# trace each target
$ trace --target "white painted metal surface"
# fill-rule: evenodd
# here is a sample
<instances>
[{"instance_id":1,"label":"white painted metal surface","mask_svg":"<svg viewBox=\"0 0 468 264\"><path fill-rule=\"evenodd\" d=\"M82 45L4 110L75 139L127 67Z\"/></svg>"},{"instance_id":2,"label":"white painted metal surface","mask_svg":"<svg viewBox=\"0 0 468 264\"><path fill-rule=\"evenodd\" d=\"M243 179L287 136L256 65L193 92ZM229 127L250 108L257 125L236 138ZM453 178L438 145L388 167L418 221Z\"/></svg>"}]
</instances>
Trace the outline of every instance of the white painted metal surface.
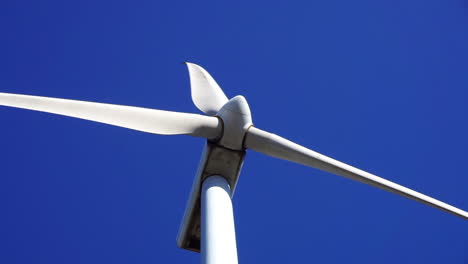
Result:
<instances>
[{"instance_id":1,"label":"white painted metal surface","mask_svg":"<svg viewBox=\"0 0 468 264\"><path fill-rule=\"evenodd\" d=\"M128 106L99 103L46 97L14 94L0 93L0 105L20 108L45 112L68 116L113 125L155 134L169 135L182 134L211 139L217 138L221 135L222 125L218 118L194 114L167 111Z\"/></svg>"},{"instance_id":2,"label":"white painted metal surface","mask_svg":"<svg viewBox=\"0 0 468 264\"><path fill-rule=\"evenodd\" d=\"M283 138L279 136L259 129L252 126L247 133L245 141L245 147L270 156L294 162L338 175L373 186L392 193L414 200L461 217L468 220L468 213L460 209L395 183L351 166L306 148Z\"/></svg>"},{"instance_id":3,"label":"white painted metal surface","mask_svg":"<svg viewBox=\"0 0 468 264\"><path fill-rule=\"evenodd\" d=\"M220 176L210 176L204 181L202 189L202 228L201 232L202 236L201 254L202 264L238 264L233 211L230 192L230 188L227 180Z\"/></svg>"}]
</instances>

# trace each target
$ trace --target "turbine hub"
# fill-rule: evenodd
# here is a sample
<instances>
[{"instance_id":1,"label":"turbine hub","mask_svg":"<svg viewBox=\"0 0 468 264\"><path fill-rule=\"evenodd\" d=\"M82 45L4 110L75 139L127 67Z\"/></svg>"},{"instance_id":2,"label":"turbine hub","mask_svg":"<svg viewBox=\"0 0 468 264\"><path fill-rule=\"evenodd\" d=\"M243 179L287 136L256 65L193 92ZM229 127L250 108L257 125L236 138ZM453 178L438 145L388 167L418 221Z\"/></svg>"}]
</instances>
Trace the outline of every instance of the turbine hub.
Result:
<instances>
[{"instance_id":1,"label":"turbine hub","mask_svg":"<svg viewBox=\"0 0 468 264\"><path fill-rule=\"evenodd\" d=\"M219 111L216 115L223 120L223 133L221 137L217 143L221 146L234 150L243 150L244 140L245 135L249 127L253 125L252 122L251 112L246 99L242 96L238 95L233 98L226 103Z\"/></svg>"}]
</instances>

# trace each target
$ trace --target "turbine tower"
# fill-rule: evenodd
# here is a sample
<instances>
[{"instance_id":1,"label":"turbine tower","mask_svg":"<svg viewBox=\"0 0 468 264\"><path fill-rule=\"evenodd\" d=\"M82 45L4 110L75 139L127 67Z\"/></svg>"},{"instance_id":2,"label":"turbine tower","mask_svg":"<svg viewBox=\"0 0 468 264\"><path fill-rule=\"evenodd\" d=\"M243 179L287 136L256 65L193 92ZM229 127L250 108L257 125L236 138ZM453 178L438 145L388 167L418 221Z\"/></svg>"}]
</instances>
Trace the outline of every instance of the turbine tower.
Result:
<instances>
[{"instance_id":1,"label":"turbine tower","mask_svg":"<svg viewBox=\"0 0 468 264\"><path fill-rule=\"evenodd\" d=\"M357 181L425 204L468 220L468 213L460 209L400 185L328 157L276 135L253 126L250 109L244 96L237 96L229 100L213 78L201 67L192 63L186 63L189 69L192 101L205 115L175 112L127 106L16 94L0 93L0 105L46 112L99 122L160 135L186 135L205 138L206 142L198 170L195 177L177 238L177 245L181 248L201 253L202 263L210 264L221 263L237 263L237 251L231 198L233 196L247 149L321 170Z\"/></svg>"}]
</instances>

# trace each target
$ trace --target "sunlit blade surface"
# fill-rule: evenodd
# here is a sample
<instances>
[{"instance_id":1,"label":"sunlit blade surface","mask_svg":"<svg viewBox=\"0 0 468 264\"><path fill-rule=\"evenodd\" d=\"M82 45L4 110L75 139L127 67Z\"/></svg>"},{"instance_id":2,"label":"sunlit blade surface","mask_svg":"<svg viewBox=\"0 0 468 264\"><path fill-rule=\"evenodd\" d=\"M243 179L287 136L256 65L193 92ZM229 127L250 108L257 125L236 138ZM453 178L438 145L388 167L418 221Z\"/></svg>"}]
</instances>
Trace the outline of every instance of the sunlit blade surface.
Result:
<instances>
[{"instance_id":1,"label":"sunlit blade surface","mask_svg":"<svg viewBox=\"0 0 468 264\"><path fill-rule=\"evenodd\" d=\"M248 131L245 140L245 147L270 156L294 162L319 169L364 183L384 190L396 194L406 197L450 213L461 217L468 220L468 212L462 210L430 197L405 187L379 177L328 157L306 148L292 142L274 134L269 133L259 129L252 127Z\"/></svg>"},{"instance_id":2,"label":"sunlit blade surface","mask_svg":"<svg viewBox=\"0 0 468 264\"><path fill-rule=\"evenodd\" d=\"M186 63L189 70L191 89L192 100L199 110L209 115L215 115L228 100L228 99L222 90L216 82L211 76L208 72L198 65L191 63Z\"/></svg>"},{"instance_id":3,"label":"sunlit blade surface","mask_svg":"<svg viewBox=\"0 0 468 264\"><path fill-rule=\"evenodd\" d=\"M211 139L217 138L221 133L222 129L222 125L217 117L209 117L196 114L182 113L127 106L98 103L63 99L4 93L0 93L0 105L27 109L51 113L89 120L146 132L164 135L171 135L182 134Z\"/></svg>"}]
</instances>

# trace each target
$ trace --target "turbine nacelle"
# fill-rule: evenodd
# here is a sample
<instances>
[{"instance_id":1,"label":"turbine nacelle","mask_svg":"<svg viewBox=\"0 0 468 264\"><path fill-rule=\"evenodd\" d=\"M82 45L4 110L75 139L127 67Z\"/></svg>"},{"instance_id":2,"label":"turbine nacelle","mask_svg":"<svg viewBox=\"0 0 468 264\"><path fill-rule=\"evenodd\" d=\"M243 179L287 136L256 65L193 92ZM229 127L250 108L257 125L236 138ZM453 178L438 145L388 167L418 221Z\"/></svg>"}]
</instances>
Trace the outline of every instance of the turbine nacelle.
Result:
<instances>
[{"instance_id":1,"label":"turbine nacelle","mask_svg":"<svg viewBox=\"0 0 468 264\"><path fill-rule=\"evenodd\" d=\"M219 175L226 179L229 185L231 195L233 195L236 187L244 159L245 155L244 141L248 130L252 125L252 120L250 108L245 98L239 95L229 100L227 98L221 89L208 72L199 66L191 63L187 63L190 74L190 79L192 95L192 100L199 110L209 115L213 115L220 119L222 125L222 129L217 139L208 139L203 151L201 159L190 194L186 207L177 238L178 247L197 252L200 252L201 226L200 218L201 214L201 190L203 182L209 177L215 175Z\"/></svg>"}]
</instances>

